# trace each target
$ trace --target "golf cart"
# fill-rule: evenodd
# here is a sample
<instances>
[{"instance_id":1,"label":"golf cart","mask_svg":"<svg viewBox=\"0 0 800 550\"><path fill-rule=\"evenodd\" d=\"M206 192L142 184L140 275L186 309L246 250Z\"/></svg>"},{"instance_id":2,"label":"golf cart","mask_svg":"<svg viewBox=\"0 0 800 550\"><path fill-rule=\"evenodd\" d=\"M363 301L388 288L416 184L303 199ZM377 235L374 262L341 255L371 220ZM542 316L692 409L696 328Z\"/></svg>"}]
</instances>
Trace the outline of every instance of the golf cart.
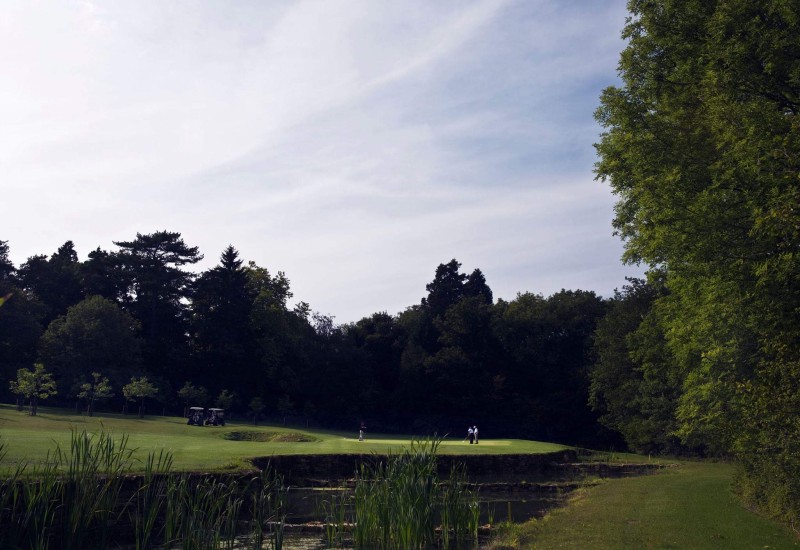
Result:
<instances>
[{"instance_id":1,"label":"golf cart","mask_svg":"<svg viewBox=\"0 0 800 550\"><path fill-rule=\"evenodd\" d=\"M224 409L218 408L208 408L208 415L205 421L205 425L220 426L225 426L225 413Z\"/></svg>"},{"instance_id":2,"label":"golf cart","mask_svg":"<svg viewBox=\"0 0 800 550\"><path fill-rule=\"evenodd\" d=\"M205 409L202 407L190 407L189 410L187 425L191 425L202 426L205 415Z\"/></svg>"}]
</instances>

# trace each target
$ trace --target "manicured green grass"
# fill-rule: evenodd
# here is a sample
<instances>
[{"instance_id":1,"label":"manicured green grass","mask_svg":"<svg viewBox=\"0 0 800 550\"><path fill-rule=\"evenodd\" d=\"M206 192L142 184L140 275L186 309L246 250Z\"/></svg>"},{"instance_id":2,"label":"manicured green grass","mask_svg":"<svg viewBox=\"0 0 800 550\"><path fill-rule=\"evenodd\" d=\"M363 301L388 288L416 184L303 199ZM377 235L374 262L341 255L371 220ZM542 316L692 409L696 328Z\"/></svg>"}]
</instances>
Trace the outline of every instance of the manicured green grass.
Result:
<instances>
[{"instance_id":1,"label":"manicured green grass","mask_svg":"<svg viewBox=\"0 0 800 550\"><path fill-rule=\"evenodd\" d=\"M366 441L359 442L356 434L350 433L266 426L253 426L245 422L230 422L224 427L207 427L189 426L182 417L146 417L142 419L130 415L100 414L92 418L62 410L40 407L38 416L32 417L10 405L0 405L0 441L4 442L8 452L0 467L10 468L20 461L41 462L57 443L68 448L71 430L93 433L105 432L116 436L129 435L129 448L137 449L135 456L143 459L149 451L165 449L173 452L175 471L210 471L245 469L250 467L247 458L293 454L330 454L385 453L391 449L398 450L409 445L412 437L369 434ZM447 438L439 446L439 454L497 454L554 452L565 448L561 445L521 440L502 440L482 439L479 445L470 445L459 439ZM236 441L225 438L225 434L239 431L261 431L271 433L301 433L313 441Z\"/></svg>"},{"instance_id":2,"label":"manicured green grass","mask_svg":"<svg viewBox=\"0 0 800 550\"><path fill-rule=\"evenodd\" d=\"M731 492L732 465L718 463L682 462L653 475L607 480L596 486L581 489L565 508L556 510L543 519L512 527L503 539L495 541L495 548L595 548L612 549L653 548L708 549L800 548L800 540L786 528L771 522L744 509Z\"/></svg>"}]
</instances>

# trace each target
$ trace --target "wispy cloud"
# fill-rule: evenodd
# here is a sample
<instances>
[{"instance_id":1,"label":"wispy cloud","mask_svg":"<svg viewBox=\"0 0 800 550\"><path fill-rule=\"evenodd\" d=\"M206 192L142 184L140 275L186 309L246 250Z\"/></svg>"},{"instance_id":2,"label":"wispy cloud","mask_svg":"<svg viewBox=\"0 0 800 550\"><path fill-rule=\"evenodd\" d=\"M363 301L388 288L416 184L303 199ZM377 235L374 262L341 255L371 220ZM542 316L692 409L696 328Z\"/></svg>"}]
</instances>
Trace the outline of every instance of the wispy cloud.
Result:
<instances>
[{"instance_id":1,"label":"wispy cloud","mask_svg":"<svg viewBox=\"0 0 800 550\"><path fill-rule=\"evenodd\" d=\"M593 144L599 131L591 118L601 88L614 82L625 0L593 2L564 1L388 2L333 0L280 3L150 2L11 2L0 24L0 51L8 52L0 78L0 157L4 201L14 205L1 226L17 264L34 253L50 253L70 238L83 254L96 247L113 248L111 241L164 228L181 231L188 242L200 246L210 267L228 242L240 249L243 257L290 276L296 297L345 322L379 310L394 312L419 300L438 263L457 257L467 270L480 266L498 297L513 298L517 291L551 292L564 287L594 289L606 295L622 283L621 246L610 234L612 198L606 188L592 181Z\"/></svg>"}]
</instances>

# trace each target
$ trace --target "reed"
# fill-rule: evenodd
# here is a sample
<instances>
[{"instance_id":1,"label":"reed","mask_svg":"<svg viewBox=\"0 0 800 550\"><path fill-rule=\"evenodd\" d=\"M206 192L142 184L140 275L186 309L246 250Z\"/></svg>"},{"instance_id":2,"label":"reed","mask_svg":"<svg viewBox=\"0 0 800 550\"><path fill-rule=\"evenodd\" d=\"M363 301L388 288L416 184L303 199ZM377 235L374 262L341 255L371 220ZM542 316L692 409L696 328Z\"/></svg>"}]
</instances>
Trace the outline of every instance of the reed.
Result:
<instances>
[{"instance_id":1,"label":"reed","mask_svg":"<svg viewBox=\"0 0 800 550\"><path fill-rule=\"evenodd\" d=\"M73 430L69 452L56 447L55 461L62 474L59 480L61 533L60 546L66 550L103 549L108 547L108 539L113 521L113 513L118 501L125 473L130 470L132 450L127 448L128 437L124 436L117 442L105 432L95 436Z\"/></svg>"},{"instance_id":2,"label":"reed","mask_svg":"<svg viewBox=\"0 0 800 550\"><path fill-rule=\"evenodd\" d=\"M258 489L252 492L249 508L243 505L250 486L231 476L224 479L194 477L172 473L173 458L170 452L149 453L143 464L144 475L134 479L129 476L133 466L127 436L115 440L105 433L94 436L73 431L69 450L58 447L40 464L20 464L0 481L0 548L23 548L37 550L61 549L65 550L119 547L133 542L137 550L156 548L207 549L238 548L237 534L243 523L252 529L246 540L253 541L253 548L263 548L264 534L269 535L273 550L282 550L286 503L283 480L271 471L263 472L259 478ZM6 455L6 442L0 441L0 461ZM121 494L125 486L131 489L131 496L126 498ZM247 513L251 519L248 524L241 519Z\"/></svg>"},{"instance_id":3,"label":"reed","mask_svg":"<svg viewBox=\"0 0 800 550\"><path fill-rule=\"evenodd\" d=\"M410 448L371 466L362 465L357 473L353 507L355 522L353 536L355 548L402 549L413 549L439 545L449 549L453 543L462 544L477 541L478 509L477 496L466 487L466 474L463 468L453 468L449 480L441 481L438 476L436 456L440 440L414 440ZM437 518L441 522L439 538L436 534Z\"/></svg>"},{"instance_id":4,"label":"reed","mask_svg":"<svg viewBox=\"0 0 800 550\"><path fill-rule=\"evenodd\" d=\"M449 478L440 491L440 520L442 545L448 549L453 544L462 545L466 542L477 540L479 510L476 492L470 490L467 484L467 478L465 468L461 465L454 465L451 470Z\"/></svg>"},{"instance_id":5,"label":"reed","mask_svg":"<svg viewBox=\"0 0 800 550\"><path fill-rule=\"evenodd\" d=\"M182 550L203 550L209 548L233 547L237 527L243 500L237 482L229 480L225 481L211 478L194 479L187 474L179 476L171 476L167 491L166 513L164 547L169 548L179 545Z\"/></svg>"},{"instance_id":6,"label":"reed","mask_svg":"<svg viewBox=\"0 0 800 550\"><path fill-rule=\"evenodd\" d=\"M287 498L287 490L283 482L283 477L276 473L269 462L258 476L251 479L249 486L249 508L250 528L249 547L255 550L261 550L266 540L270 542L274 550L281 550L283 546L284 527L286 518Z\"/></svg>"},{"instance_id":7,"label":"reed","mask_svg":"<svg viewBox=\"0 0 800 550\"><path fill-rule=\"evenodd\" d=\"M158 454L154 452L149 453L143 463L144 473L139 486L131 498L127 506L134 532L135 550L147 550L153 547L153 541L159 538L158 521L163 514L167 488L168 476L171 472L173 464L172 454L162 449Z\"/></svg>"},{"instance_id":8,"label":"reed","mask_svg":"<svg viewBox=\"0 0 800 550\"><path fill-rule=\"evenodd\" d=\"M327 498L318 503L317 510L317 514L323 518L325 541L326 548L335 548L342 547L344 543L345 528L348 523L352 523L350 508L352 506L350 497L344 492L338 495L332 494Z\"/></svg>"}]
</instances>

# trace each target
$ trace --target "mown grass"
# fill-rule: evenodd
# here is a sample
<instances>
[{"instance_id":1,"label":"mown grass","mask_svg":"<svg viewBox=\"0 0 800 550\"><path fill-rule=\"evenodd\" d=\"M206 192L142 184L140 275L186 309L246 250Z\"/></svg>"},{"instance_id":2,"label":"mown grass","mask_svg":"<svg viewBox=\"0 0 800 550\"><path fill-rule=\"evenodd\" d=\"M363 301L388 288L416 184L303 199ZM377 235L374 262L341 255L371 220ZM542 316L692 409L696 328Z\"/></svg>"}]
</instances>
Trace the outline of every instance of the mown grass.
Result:
<instances>
[{"instance_id":1,"label":"mown grass","mask_svg":"<svg viewBox=\"0 0 800 550\"><path fill-rule=\"evenodd\" d=\"M722 463L681 462L656 474L646 476L606 480L598 485L579 490L566 507L553 511L543 519L509 527L493 543L493 549L508 548L601 548L605 549L658 548L709 549L800 548L800 540L788 529L745 510L732 493L731 483L734 466Z\"/></svg>"},{"instance_id":2,"label":"mown grass","mask_svg":"<svg viewBox=\"0 0 800 550\"><path fill-rule=\"evenodd\" d=\"M301 430L276 426L254 426L246 422L229 421L226 427L207 427L189 426L183 417L152 417L141 418L111 414L101 414L91 417L64 410L40 407L38 415L32 417L10 405L0 405L0 437L6 444L7 454L0 467L6 470L21 462L41 463L56 445L69 446L71 429L91 433L103 432L118 437L124 435L128 437L128 447L134 450L134 458L144 460L149 452L165 450L172 454L174 471L225 471L251 469L249 458L275 455L385 453L391 450L397 451L410 446L412 437L377 434L369 434L365 442L359 442L357 432L352 433L317 430ZM446 438L441 441L437 453L446 455L479 454L543 453L565 449L560 445L531 441L482 439L480 445L469 445L460 439ZM260 431L271 434L272 441L246 441L225 439L226 433ZM297 441L297 434L306 435L312 441ZM288 434L284 439L275 434ZM415 434L421 436L432 434Z\"/></svg>"}]
</instances>

